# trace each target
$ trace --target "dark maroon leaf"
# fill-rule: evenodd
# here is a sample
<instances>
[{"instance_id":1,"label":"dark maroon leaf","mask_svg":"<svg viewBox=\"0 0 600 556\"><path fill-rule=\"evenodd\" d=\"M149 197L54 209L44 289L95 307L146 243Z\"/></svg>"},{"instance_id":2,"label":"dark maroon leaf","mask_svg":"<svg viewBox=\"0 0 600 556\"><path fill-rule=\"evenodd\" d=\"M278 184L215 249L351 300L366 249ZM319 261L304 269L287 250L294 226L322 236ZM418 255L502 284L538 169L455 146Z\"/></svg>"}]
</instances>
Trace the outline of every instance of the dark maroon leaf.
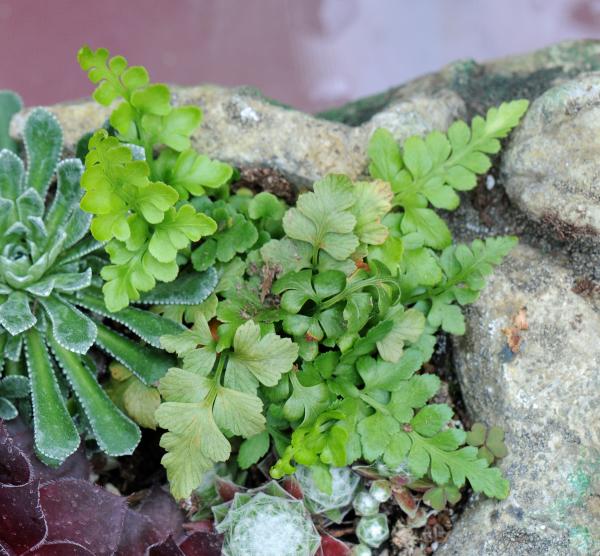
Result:
<instances>
[{"instance_id":1,"label":"dark maroon leaf","mask_svg":"<svg viewBox=\"0 0 600 556\"><path fill-rule=\"evenodd\" d=\"M166 538L166 534L161 534L157 529L154 522L147 517L131 509L127 509L119 542L115 556L137 556L145 553L146 549L151 545L159 543Z\"/></svg>"},{"instance_id":2,"label":"dark maroon leaf","mask_svg":"<svg viewBox=\"0 0 600 556\"><path fill-rule=\"evenodd\" d=\"M149 544L165 539L170 534L175 534L183 531L182 526L184 522L184 513L169 493L157 486L153 486L137 507L136 510L148 518L154 525L156 531L159 535L158 539Z\"/></svg>"},{"instance_id":3,"label":"dark maroon leaf","mask_svg":"<svg viewBox=\"0 0 600 556\"><path fill-rule=\"evenodd\" d=\"M166 540L158 544L152 546L148 549L147 554L149 556L184 556L184 554L177 545L170 535Z\"/></svg>"},{"instance_id":4,"label":"dark maroon leaf","mask_svg":"<svg viewBox=\"0 0 600 556\"><path fill-rule=\"evenodd\" d=\"M68 541L61 542L55 542L45 543L26 555L34 556L94 556L94 554L79 544Z\"/></svg>"},{"instance_id":5,"label":"dark maroon leaf","mask_svg":"<svg viewBox=\"0 0 600 556\"><path fill-rule=\"evenodd\" d=\"M191 522L183 524L183 529L189 534L196 532L210 532L214 531L214 521L207 519Z\"/></svg>"},{"instance_id":6,"label":"dark maroon leaf","mask_svg":"<svg viewBox=\"0 0 600 556\"><path fill-rule=\"evenodd\" d=\"M5 423L0 420L0 484L11 485L23 485L28 483L32 478L33 470L23 450L18 447L8 432Z\"/></svg>"},{"instance_id":7,"label":"dark maroon leaf","mask_svg":"<svg viewBox=\"0 0 600 556\"><path fill-rule=\"evenodd\" d=\"M220 556L223 543L223 536L213 531L208 532L196 532L191 535L181 542L180 547L185 556Z\"/></svg>"},{"instance_id":8,"label":"dark maroon leaf","mask_svg":"<svg viewBox=\"0 0 600 556\"><path fill-rule=\"evenodd\" d=\"M343 542L331 536L326 534L321 534L321 545L318 552L317 551L317 556L349 556L351 552L350 548Z\"/></svg>"},{"instance_id":9,"label":"dark maroon leaf","mask_svg":"<svg viewBox=\"0 0 600 556\"><path fill-rule=\"evenodd\" d=\"M81 443L77 451L68 458L58 468L51 468L42 463L36 456L34 450L34 440L29 427L20 419L15 419L6 423L8 433L13 440L15 445L19 447L29 460L33 469L35 476L40 480L41 485L53 480L64 477L70 477L83 479L87 480L89 476L90 466L85 454L83 443Z\"/></svg>"},{"instance_id":10,"label":"dark maroon leaf","mask_svg":"<svg viewBox=\"0 0 600 556\"><path fill-rule=\"evenodd\" d=\"M31 432L17 424L13 429L19 441L14 441L6 426L0 421L0 556L11 556L218 556L221 550L222 537L215 532L211 521L194 524L192 535L186 536L182 511L168 493L157 487L150 489L140 503L138 509L129 508L125 497L118 496L85 480L64 477L69 474L88 476L88 467L75 458L71 464L49 471L39 463L32 465L33 458ZM222 485L230 490L239 488L231 483ZM39 473L44 479L46 484L40 484ZM133 495L131 499L139 499L139 495ZM180 539L182 548L177 547Z\"/></svg>"},{"instance_id":11,"label":"dark maroon leaf","mask_svg":"<svg viewBox=\"0 0 600 556\"><path fill-rule=\"evenodd\" d=\"M216 475L215 480L215 485L218 493L220 497L224 502L228 502L232 500L238 491L242 490L240 486L232 482L222 478Z\"/></svg>"},{"instance_id":12,"label":"dark maroon leaf","mask_svg":"<svg viewBox=\"0 0 600 556\"><path fill-rule=\"evenodd\" d=\"M83 546L98 556L111 555L116 551L122 529L126 511L126 500L86 481L75 479L59 479L40 488L40 501L48 526L48 541L56 541L71 540Z\"/></svg>"},{"instance_id":13,"label":"dark maroon leaf","mask_svg":"<svg viewBox=\"0 0 600 556\"><path fill-rule=\"evenodd\" d=\"M0 485L0 546L10 553L20 554L41 542L46 533L46 525L42 511L39 505L38 484L36 480L24 485L18 486L8 486Z\"/></svg>"},{"instance_id":14,"label":"dark maroon leaf","mask_svg":"<svg viewBox=\"0 0 600 556\"><path fill-rule=\"evenodd\" d=\"M32 478L32 469L25 455L13 442L7 433L6 427L0 421L0 551L19 554L40 543L46 534L46 525L42 511L39 504L38 482Z\"/></svg>"}]
</instances>

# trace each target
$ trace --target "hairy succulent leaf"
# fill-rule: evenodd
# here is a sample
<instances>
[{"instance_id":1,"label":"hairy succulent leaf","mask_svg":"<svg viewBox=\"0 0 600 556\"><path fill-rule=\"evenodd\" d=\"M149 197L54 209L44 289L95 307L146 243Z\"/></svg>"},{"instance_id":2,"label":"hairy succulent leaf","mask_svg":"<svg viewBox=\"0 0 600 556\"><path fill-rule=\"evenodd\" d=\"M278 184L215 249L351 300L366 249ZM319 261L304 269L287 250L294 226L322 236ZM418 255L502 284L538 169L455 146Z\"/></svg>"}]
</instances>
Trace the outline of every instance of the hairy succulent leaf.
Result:
<instances>
[{"instance_id":1,"label":"hairy succulent leaf","mask_svg":"<svg viewBox=\"0 0 600 556\"><path fill-rule=\"evenodd\" d=\"M184 329L182 326L168 319L161 318L151 312L132 307L128 307L116 312L112 312L108 311L102 300L102 298L91 292L84 292L78 298L79 304L96 313L109 318L120 324L125 326L146 342L155 347L160 347L160 337L165 335L181 333Z\"/></svg>"},{"instance_id":2,"label":"hairy succulent leaf","mask_svg":"<svg viewBox=\"0 0 600 556\"><path fill-rule=\"evenodd\" d=\"M173 358L167 354L154 348L147 346L142 346L125 336L114 331L103 325L97 324L98 330L97 344L104 350L126 367L147 385L153 384L161 378L174 363Z\"/></svg>"},{"instance_id":3,"label":"hairy succulent leaf","mask_svg":"<svg viewBox=\"0 0 600 556\"><path fill-rule=\"evenodd\" d=\"M12 117L15 114L22 108L22 101L20 97L12 91L6 90L0 90L0 150L7 149L12 151L16 151L16 143L11 138L9 134L9 128Z\"/></svg>"},{"instance_id":4,"label":"hairy succulent leaf","mask_svg":"<svg viewBox=\"0 0 600 556\"><path fill-rule=\"evenodd\" d=\"M59 463L63 461L77 449L80 441L78 433L68 412L57 383L52 363L48 352L39 332L31 328L26 335L26 348L28 372L31 386L31 391L36 449L46 458L52 462Z\"/></svg>"},{"instance_id":5,"label":"hairy succulent leaf","mask_svg":"<svg viewBox=\"0 0 600 556\"><path fill-rule=\"evenodd\" d=\"M94 253L102 245L89 235L90 219L79 207L81 195L79 183L83 170L80 160L68 159L57 164L62 146L62 133L56 119L41 108L32 112L25 125L26 165L9 150L0 150L0 205L6 209L0 216L0 224L2 252L0 270L0 354L10 375L0 381L0 412L3 418L14 418L17 408L27 409L21 398L31 396L36 450L43 461L53 465L65 460L79 445L79 436L67 407L84 412L86 422L101 449L112 455L131 453L140 439L139 428L113 404L99 385L86 354L95 344L103 348L150 384L162 377L174 361L168 354L110 330L109 323L96 323L87 312L110 317L114 323L125 326L144 341L158 347L161 335L182 331L182 326L143 309L129 308L120 314L110 313L94 286L99 278L92 276L105 261ZM211 293L216 281L214 270L191 280L183 276L181 293L193 301L202 300ZM56 187L48 200L45 196L56 169ZM57 381L59 367L63 372L67 381ZM66 403L72 394L76 397L78 404ZM23 343L27 364L21 363ZM24 382L28 388L16 388Z\"/></svg>"},{"instance_id":6,"label":"hairy succulent leaf","mask_svg":"<svg viewBox=\"0 0 600 556\"><path fill-rule=\"evenodd\" d=\"M118 456L131 454L141 438L139 428L119 411L99 385L91 372L77 355L61 346L55 338L51 338L50 343L55 356L83 408L99 446L106 453L113 456Z\"/></svg>"}]
</instances>

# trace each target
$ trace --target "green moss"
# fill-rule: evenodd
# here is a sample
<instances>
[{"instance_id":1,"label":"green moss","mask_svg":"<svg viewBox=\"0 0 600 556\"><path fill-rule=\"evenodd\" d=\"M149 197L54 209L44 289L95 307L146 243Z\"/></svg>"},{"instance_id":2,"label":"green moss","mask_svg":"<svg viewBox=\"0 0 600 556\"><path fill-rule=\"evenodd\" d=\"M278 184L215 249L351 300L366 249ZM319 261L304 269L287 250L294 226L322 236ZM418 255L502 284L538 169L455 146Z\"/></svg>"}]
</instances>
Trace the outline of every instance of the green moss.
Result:
<instances>
[{"instance_id":1,"label":"green moss","mask_svg":"<svg viewBox=\"0 0 600 556\"><path fill-rule=\"evenodd\" d=\"M394 97L398 88L393 88L384 92L359 99L339 107L327 110L316 114L317 117L327 120L346 124L352 126L357 126L368 120L375 114L385 108Z\"/></svg>"}]
</instances>

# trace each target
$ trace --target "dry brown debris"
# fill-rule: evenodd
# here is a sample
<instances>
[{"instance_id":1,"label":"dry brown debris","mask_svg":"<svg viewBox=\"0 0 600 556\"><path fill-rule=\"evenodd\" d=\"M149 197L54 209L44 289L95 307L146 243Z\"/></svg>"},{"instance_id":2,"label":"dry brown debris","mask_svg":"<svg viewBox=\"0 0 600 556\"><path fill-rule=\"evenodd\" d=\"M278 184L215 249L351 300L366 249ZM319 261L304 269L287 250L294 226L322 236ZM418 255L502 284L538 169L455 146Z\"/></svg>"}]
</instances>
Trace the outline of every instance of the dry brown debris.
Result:
<instances>
[{"instance_id":1,"label":"dry brown debris","mask_svg":"<svg viewBox=\"0 0 600 556\"><path fill-rule=\"evenodd\" d=\"M573 293L580 295L584 297L590 297L595 294L600 294L600 284L587 277L577 278L572 289Z\"/></svg>"},{"instance_id":2,"label":"dry brown debris","mask_svg":"<svg viewBox=\"0 0 600 556\"><path fill-rule=\"evenodd\" d=\"M507 344L513 353L518 353L520 349L523 339L521 335L521 332L530 328L527 319L527 308L522 306L513 318L513 325L502 329L502 333L507 337Z\"/></svg>"},{"instance_id":3,"label":"dry brown debris","mask_svg":"<svg viewBox=\"0 0 600 556\"><path fill-rule=\"evenodd\" d=\"M394 554L405 556L413 556L417 545L417 539L414 534L412 529L405 526L401 521L397 521L392 530L391 539L391 543L397 550Z\"/></svg>"}]
</instances>

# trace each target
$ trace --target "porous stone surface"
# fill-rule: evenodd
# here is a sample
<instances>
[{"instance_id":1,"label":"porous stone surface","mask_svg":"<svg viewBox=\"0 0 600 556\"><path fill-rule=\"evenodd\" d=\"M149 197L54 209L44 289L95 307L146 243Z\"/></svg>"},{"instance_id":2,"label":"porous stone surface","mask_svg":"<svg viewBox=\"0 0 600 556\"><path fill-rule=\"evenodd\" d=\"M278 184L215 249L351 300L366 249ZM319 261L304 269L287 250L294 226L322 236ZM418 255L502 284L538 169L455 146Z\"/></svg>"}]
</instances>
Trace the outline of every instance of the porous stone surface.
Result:
<instances>
[{"instance_id":1,"label":"porous stone surface","mask_svg":"<svg viewBox=\"0 0 600 556\"><path fill-rule=\"evenodd\" d=\"M465 115L464 102L456 93L446 90L428 95L420 94L405 100L397 100L380 112L370 121L356 127L329 121L272 103L243 89L229 89L212 85L193 87L173 88L174 104L179 105L197 105L203 109L204 118L202 124L192 137L193 146L200 152L238 166L266 166L278 170L298 186L305 186L329 173L344 173L356 179L364 172L367 163L366 150L369 138L376 128L386 126L400 142L412 134L423 134L436 129L445 129L456 119ZM73 154L78 140L86 133L101 127L111 111L88 100L49 107L63 126L66 153ZM25 110L12 119L11 134L20 139L28 111Z\"/></svg>"},{"instance_id":2,"label":"porous stone surface","mask_svg":"<svg viewBox=\"0 0 600 556\"><path fill-rule=\"evenodd\" d=\"M519 246L491 278L481 297L468 311L467 334L456 342L456 369L467 409L474 420L505 428L509 455L498 464L511 482L511 493L505 501L474 500L458 522L448 542L437 553L446 556L521 556L600 554L600 359L600 311L589 300L572 292L573 277L563 266L530 247ZM522 341L516 354L510 349L503 329L511 328L515 316L525 306L528 329L519 331Z\"/></svg>"},{"instance_id":3,"label":"porous stone surface","mask_svg":"<svg viewBox=\"0 0 600 556\"><path fill-rule=\"evenodd\" d=\"M589 73L550 89L532 104L523 121L513 136L509 148L504 154L502 170L506 177L505 182L506 191L513 202L533 219L550 224L550 229L568 231L577 236L600 236L600 73Z\"/></svg>"}]
</instances>

